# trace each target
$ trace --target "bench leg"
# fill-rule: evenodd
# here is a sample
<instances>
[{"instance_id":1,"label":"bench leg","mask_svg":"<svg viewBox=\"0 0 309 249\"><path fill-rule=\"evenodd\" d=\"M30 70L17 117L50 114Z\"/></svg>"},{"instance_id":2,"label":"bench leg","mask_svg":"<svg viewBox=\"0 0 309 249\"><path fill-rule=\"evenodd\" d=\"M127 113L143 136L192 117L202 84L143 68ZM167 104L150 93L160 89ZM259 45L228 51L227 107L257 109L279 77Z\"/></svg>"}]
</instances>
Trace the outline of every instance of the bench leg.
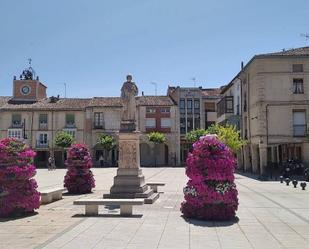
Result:
<instances>
[{"instance_id":1,"label":"bench leg","mask_svg":"<svg viewBox=\"0 0 309 249\"><path fill-rule=\"evenodd\" d=\"M43 204L47 204L52 202L52 195L50 194L48 195L41 196L41 203Z\"/></svg>"},{"instance_id":2,"label":"bench leg","mask_svg":"<svg viewBox=\"0 0 309 249\"><path fill-rule=\"evenodd\" d=\"M62 198L62 192L56 192L58 193L54 193L52 197L53 200L61 200Z\"/></svg>"},{"instance_id":3,"label":"bench leg","mask_svg":"<svg viewBox=\"0 0 309 249\"><path fill-rule=\"evenodd\" d=\"M98 205L85 205L85 214L91 216L97 216L98 214Z\"/></svg>"},{"instance_id":4,"label":"bench leg","mask_svg":"<svg viewBox=\"0 0 309 249\"><path fill-rule=\"evenodd\" d=\"M120 205L120 216L131 216L132 214L132 205Z\"/></svg>"},{"instance_id":5,"label":"bench leg","mask_svg":"<svg viewBox=\"0 0 309 249\"><path fill-rule=\"evenodd\" d=\"M150 188L152 189L154 193L157 193L158 191L158 186L154 185L153 184Z\"/></svg>"}]
</instances>

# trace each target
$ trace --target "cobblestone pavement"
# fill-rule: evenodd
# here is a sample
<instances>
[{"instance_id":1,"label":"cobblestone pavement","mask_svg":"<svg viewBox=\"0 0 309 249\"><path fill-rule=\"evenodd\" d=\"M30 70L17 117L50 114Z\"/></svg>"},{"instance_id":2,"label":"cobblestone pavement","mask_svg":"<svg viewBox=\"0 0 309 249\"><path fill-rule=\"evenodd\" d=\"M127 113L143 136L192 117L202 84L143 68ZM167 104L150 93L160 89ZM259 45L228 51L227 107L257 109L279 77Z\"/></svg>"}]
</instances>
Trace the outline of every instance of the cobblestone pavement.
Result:
<instances>
[{"instance_id":1,"label":"cobblestone pavement","mask_svg":"<svg viewBox=\"0 0 309 249\"><path fill-rule=\"evenodd\" d=\"M71 205L74 200L84 197L102 197L102 193L107 193L113 182L113 177L116 173L116 168L94 169L97 186L92 194L75 196L65 195L62 200L40 207L36 214L28 217L8 220L0 219L0 248L24 248L106 248L150 249L154 248L169 249L196 248L211 249L220 248L224 249L253 248L267 249L286 248L304 249L309 247L309 190L303 191L298 187L286 186L277 182L262 182L240 175L236 175L236 182L239 192L240 205L237 213L238 221L234 222L206 222L195 220L186 221L182 218L179 209L183 198L182 189L186 182L186 179L183 168L142 168L147 181L161 181L167 184L160 189L164 192L155 204L134 207L135 216L130 218L123 218L117 215L120 209L108 209L101 205L99 217L86 217L82 215L84 211L83 207ZM40 189L62 185L65 170L48 171L40 168L36 177Z\"/></svg>"}]
</instances>

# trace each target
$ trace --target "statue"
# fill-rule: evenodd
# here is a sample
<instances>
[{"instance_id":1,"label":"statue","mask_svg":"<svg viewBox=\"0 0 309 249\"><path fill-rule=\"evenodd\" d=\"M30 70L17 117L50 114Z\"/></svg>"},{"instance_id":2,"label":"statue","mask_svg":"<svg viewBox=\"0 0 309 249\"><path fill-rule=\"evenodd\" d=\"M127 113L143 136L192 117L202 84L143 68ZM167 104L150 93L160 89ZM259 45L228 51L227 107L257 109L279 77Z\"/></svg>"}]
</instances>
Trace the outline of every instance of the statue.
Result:
<instances>
[{"instance_id":1,"label":"statue","mask_svg":"<svg viewBox=\"0 0 309 249\"><path fill-rule=\"evenodd\" d=\"M123 130L130 131L135 130L136 112L136 102L135 97L138 93L138 89L136 85L132 80L132 76L127 74L127 78L126 76L127 81L123 83L123 85L121 89L121 97L123 100L123 105L124 105L122 114L121 119L121 130Z\"/></svg>"}]
</instances>

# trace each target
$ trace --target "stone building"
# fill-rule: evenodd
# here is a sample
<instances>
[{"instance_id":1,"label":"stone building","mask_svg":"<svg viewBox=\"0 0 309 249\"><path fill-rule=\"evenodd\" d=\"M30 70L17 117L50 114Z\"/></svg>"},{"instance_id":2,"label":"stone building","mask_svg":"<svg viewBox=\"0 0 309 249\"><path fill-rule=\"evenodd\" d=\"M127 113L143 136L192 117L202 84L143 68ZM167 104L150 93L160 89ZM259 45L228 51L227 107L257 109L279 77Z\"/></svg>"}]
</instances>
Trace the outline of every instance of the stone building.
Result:
<instances>
[{"instance_id":1,"label":"stone building","mask_svg":"<svg viewBox=\"0 0 309 249\"><path fill-rule=\"evenodd\" d=\"M296 159L301 160L304 164L309 164L309 144L306 136L308 129L307 124L309 109L309 47L303 47L274 53L255 55L234 78L234 82L241 82L241 90L242 136L248 141L247 145L243 147L243 164L245 170L260 174L268 174L288 159ZM226 90L231 89L231 86Z\"/></svg>"},{"instance_id":2,"label":"stone building","mask_svg":"<svg viewBox=\"0 0 309 249\"><path fill-rule=\"evenodd\" d=\"M47 87L37 78L35 78L31 67L24 71L19 80L14 77L13 84L13 96L7 97L0 97L0 138L13 137L23 140L33 148L37 153L35 160L35 164L40 167L46 167L48 156L54 155L57 166L63 166L63 158L65 158L65 154L62 149L56 147L54 143L55 135L60 131L64 131L72 135L77 143L84 143L88 145L91 150L95 164L99 164L98 160L101 154L103 154L103 149L97 144L98 136L104 132L113 136L117 139L117 133L120 127L121 113L123 106L123 99L119 97L68 98L51 97L47 97L46 90ZM158 165L179 165L179 135L178 128L175 122L177 115L177 107L170 97L166 96L136 96L137 123L138 127L142 134L141 145L142 156L141 161L141 165L153 165L152 161L154 156L153 145L146 138L146 134L152 131L159 131L165 133L168 142L157 150ZM118 155L118 146L114 150L107 152L106 165L111 166L117 165Z\"/></svg>"},{"instance_id":3,"label":"stone building","mask_svg":"<svg viewBox=\"0 0 309 249\"><path fill-rule=\"evenodd\" d=\"M217 120L216 106L217 102L220 98L220 89L214 88L203 89L202 87L178 87L169 86L168 90L168 94L178 106L179 117L178 118L179 122L180 142L180 159L182 164L185 163L186 158L189 151L192 146L185 139L185 135L189 132L193 130L200 129L206 129L213 124L215 124Z\"/></svg>"}]
</instances>

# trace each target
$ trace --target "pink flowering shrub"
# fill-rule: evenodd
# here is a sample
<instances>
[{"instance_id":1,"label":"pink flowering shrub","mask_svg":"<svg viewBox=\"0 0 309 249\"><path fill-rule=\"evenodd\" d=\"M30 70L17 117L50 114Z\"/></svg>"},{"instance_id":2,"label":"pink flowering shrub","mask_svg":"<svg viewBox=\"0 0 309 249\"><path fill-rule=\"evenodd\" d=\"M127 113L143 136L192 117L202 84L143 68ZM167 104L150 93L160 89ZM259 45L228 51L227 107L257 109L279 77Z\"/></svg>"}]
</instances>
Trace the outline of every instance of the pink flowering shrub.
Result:
<instances>
[{"instance_id":1,"label":"pink flowering shrub","mask_svg":"<svg viewBox=\"0 0 309 249\"><path fill-rule=\"evenodd\" d=\"M217 139L215 135L208 135L202 137L196 142L193 145L193 149L192 153L189 153L186 163L187 164L186 173L189 178L187 185L184 189L184 194L185 200L181 205L181 210L185 217L209 220L228 220L234 218L238 205L238 194L234 180L234 173L236 162L232 152L228 147Z\"/></svg>"},{"instance_id":2,"label":"pink flowering shrub","mask_svg":"<svg viewBox=\"0 0 309 249\"><path fill-rule=\"evenodd\" d=\"M23 214L34 211L34 209L38 209L40 205L40 194L37 190L37 183L33 178L36 173L36 167L32 164L35 153L27 145L22 142L12 138L6 138L1 140L0 141L0 216L9 216L19 214Z\"/></svg>"},{"instance_id":3,"label":"pink flowering shrub","mask_svg":"<svg viewBox=\"0 0 309 249\"><path fill-rule=\"evenodd\" d=\"M90 193L91 189L95 187L95 181L91 170L90 169L92 166L92 159L88 149L86 145L82 144L74 144L69 148L68 153L68 158L65 163L68 170L65 176L64 181L64 187L66 187L69 193L76 194L81 194Z\"/></svg>"}]
</instances>

